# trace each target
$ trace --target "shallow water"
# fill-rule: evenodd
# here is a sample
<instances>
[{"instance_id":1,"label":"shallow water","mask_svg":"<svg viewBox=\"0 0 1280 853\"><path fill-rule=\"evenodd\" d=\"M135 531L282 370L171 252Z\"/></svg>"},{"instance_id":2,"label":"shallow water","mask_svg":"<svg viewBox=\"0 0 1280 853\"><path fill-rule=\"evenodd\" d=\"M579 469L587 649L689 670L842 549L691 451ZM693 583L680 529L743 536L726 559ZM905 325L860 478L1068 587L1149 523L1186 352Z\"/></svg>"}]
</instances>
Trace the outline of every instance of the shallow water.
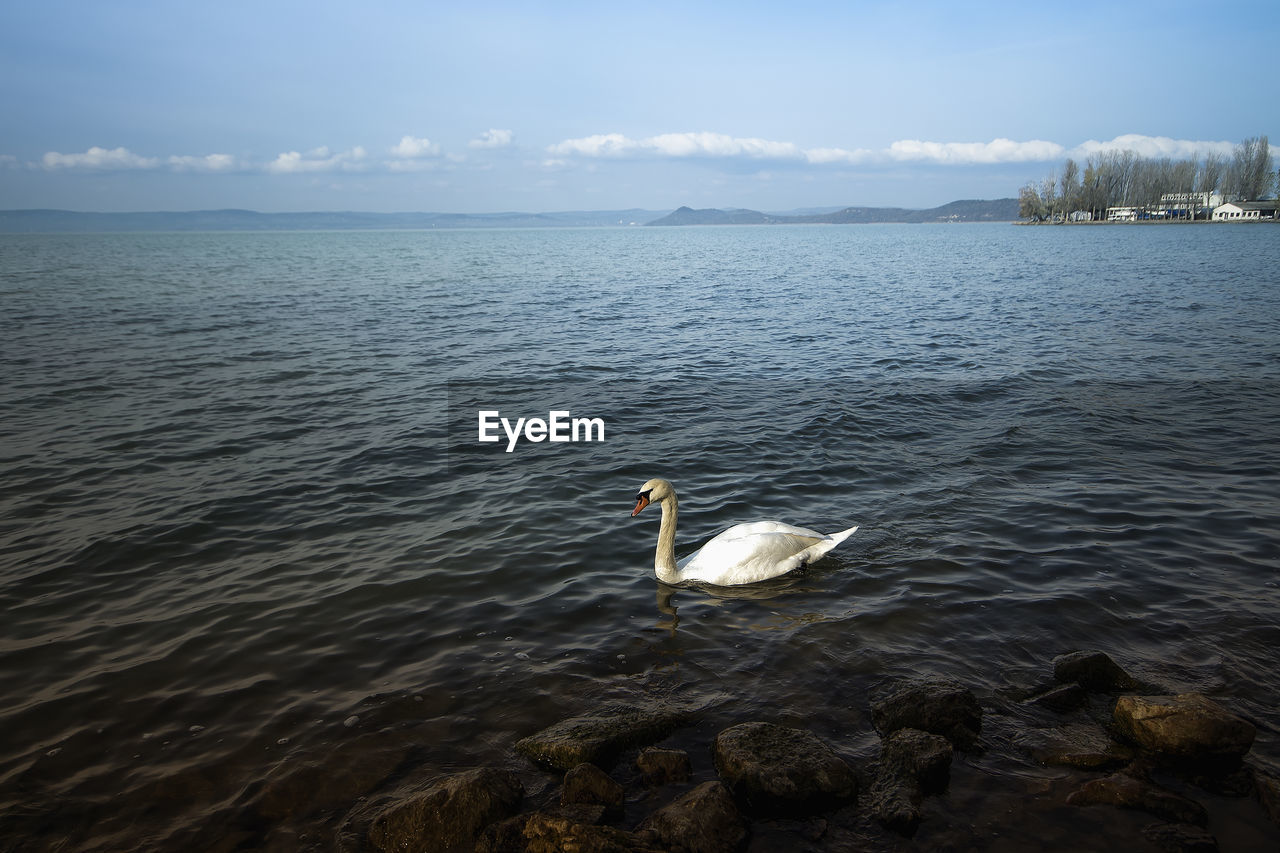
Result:
<instances>
[{"instance_id":1,"label":"shallow water","mask_svg":"<svg viewBox=\"0 0 1280 853\"><path fill-rule=\"evenodd\" d=\"M1170 690L1203 690L1259 725L1254 762L1280 770L1280 680L1275 670L1280 604L1280 230L1272 227L1022 228L994 225L0 236L0 473L0 607L0 796L6 849L323 846L357 798L385 790L386 779L493 763L524 768L509 750L515 739L605 699L678 698L707 708L700 724L672 740L696 751L723 724L761 718L806 725L856 759L875 753L865 694L885 678L938 673L969 683L988 706L988 752L960 761L931 826L967 825L967 846L1058 849L1096 815L1061 805L1077 775L1040 768L1012 743L1024 712L1008 695L1043 678L1057 653L1102 648L1137 675ZM681 489L680 555L733 522L772 517L817 529L862 528L827 559L796 576L741 590L665 589L651 574L657 512L629 518L637 486L664 475ZM605 421L604 442L479 444L478 410L525 418L563 409ZM1213 827L1224 850L1271 838L1256 809L1224 802ZM922 831L921 847L949 839Z\"/></svg>"}]
</instances>

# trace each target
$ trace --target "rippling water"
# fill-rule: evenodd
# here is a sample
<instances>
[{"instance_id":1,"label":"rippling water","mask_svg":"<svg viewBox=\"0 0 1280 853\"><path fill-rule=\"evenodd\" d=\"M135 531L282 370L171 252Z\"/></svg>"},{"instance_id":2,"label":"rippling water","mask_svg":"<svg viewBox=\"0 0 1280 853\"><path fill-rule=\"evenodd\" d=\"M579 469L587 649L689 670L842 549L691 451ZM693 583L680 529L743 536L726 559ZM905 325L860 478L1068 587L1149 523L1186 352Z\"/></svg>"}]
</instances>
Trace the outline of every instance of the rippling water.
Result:
<instances>
[{"instance_id":1,"label":"rippling water","mask_svg":"<svg viewBox=\"0 0 1280 853\"><path fill-rule=\"evenodd\" d=\"M324 847L354 802L414 773L508 762L513 740L606 698L682 697L710 709L677 743L695 750L695 775L711 772L699 745L725 723L761 718L808 726L854 757L874 753L865 693L886 677L951 675L975 687L988 709L986 753L959 759L943 808L984 842L1000 836L1019 849L1063 849L1063 837L1096 817L1057 804L1071 773L1041 769L1011 744L1020 712L1009 691L1040 681L1057 653L1098 647L1157 685L1209 693L1259 724L1256 763L1280 770L1280 589L1280 229L1270 227L1018 228L1007 226L861 226L511 231L0 236L0 606L0 809L4 849ZM739 590L665 588L651 574L657 514L629 518L637 485L655 475L673 479L682 496L678 555L734 522L771 517L820 529L862 528L823 562L796 576ZM562 409L606 422L604 442L481 445L474 439L480 408L524 418ZM1238 829L1214 828L1225 849L1270 835L1234 806Z\"/></svg>"}]
</instances>

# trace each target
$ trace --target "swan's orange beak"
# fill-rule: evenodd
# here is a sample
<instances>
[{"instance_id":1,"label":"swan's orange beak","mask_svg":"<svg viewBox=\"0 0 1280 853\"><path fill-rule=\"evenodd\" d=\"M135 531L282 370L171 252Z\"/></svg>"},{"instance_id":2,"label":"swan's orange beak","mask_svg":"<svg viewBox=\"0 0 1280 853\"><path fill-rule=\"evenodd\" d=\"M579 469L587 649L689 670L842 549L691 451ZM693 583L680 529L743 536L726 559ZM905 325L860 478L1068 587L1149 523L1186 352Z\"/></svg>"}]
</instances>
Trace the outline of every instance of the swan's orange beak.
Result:
<instances>
[{"instance_id":1,"label":"swan's orange beak","mask_svg":"<svg viewBox=\"0 0 1280 853\"><path fill-rule=\"evenodd\" d=\"M644 495L639 495L636 506L630 517L634 517L650 503L650 500Z\"/></svg>"}]
</instances>

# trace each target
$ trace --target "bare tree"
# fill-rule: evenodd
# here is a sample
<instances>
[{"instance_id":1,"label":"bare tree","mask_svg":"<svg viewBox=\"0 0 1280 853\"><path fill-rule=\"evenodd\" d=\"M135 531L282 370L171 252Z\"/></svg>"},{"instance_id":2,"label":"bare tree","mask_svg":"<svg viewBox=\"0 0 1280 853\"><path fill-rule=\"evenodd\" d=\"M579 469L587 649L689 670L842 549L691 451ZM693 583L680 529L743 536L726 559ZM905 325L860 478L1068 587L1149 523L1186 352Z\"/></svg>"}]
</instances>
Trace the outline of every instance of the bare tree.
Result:
<instances>
[{"instance_id":1,"label":"bare tree","mask_svg":"<svg viewBox=\"0 0 1280 853\"><path fill-rule=\"evenodd\" d=\"M1057 182L1057 176L1051 173L1042 183L1041 197L1048 216L1051 220L1056 217L1060 211L1059 204L1056 192Z\"/></svg>"},{"instance_id":2,"label":"bare tree","mask_svg":"<svg viewBox=\"0 0 1280 853\"><path fill-rule=\"evenodd\" d=\"M1196 184L1197 191L1213 193L1223 189L1222 184L1226 162L1222 155L1214 152L1210 152L1204 156L1200 164Z\"/></svg>"},{"instance_id":3,"label":"bare tree","mask_svg":"<svg viewBox=\"0 0 1280 853\"><path fill-rule=\"evenodd\" d=\"M1104 194L1104 180L1101 170L1100 162L1094 157L1087 159L1081 186L1081 206L1090 212L1093 219L1097 220L1102 218L1103 209L1107 206Z\"/></svg>"},{"instance_id":4,"label":"bare tree","mask_svg":"<svg viewBox=\"0 0 1280 853\"><path fill-rule=\"evenodd\" d=\"M1079 168L1078 164L1072 159L1068 158L1065 163L1060 181L1060 191L1061 205L1064 217L1069 217L1072 212L1078 208L1081 191Z\"/></svg>"},{"instance_id":5,"label":"bare tree","mask_svg":"<svg viewBox=\"0 0 1280 853\"><path fill-rule=\"evenodd\" d=\"M1268 137L1264 136L1247 138L1237 145L1234 151L1229 172L1228 190L1234 195L1246 200L1257 199L1270 189L1273 161L1269 149Z\"/></svg>"},{"instance_id":6,"label":"bare tree","mask_svg":"<svg viewBox=\"0 0 1280 853\"><path fill-rule=\"evenodd\" d=\"M1066 160L1059 179L1052 175L1040 182L1030 182L1020 190L1020 207L1024 218L1040 220L1057 216L1067 218L1076 210L1089 211L1094 219L1104 218L1107 207L1152 205L1160 203L1165 194L1222 193L1236 197L1261 198L1272 191L1280 199L1280 172L1276 171L1266 135L1245 140L1237 145L1230 160L1216 152L1209 152L1196 159L1144 158L1129 150L1109 150L1090 155L1083 169L1072 159ZM1194 218L1198 205L1189 200L1179 200L1177 210L1189 210Z\"/></svg>"},{"instance_id":7,"label":"bare tree","mask_svg":"<svg viewBox=\"0 0 1280 853\"><path fill-rule=\"evenodd\" d=\"M1045 206L1040 196L1039 190L1033 181L1020 188L1019 195L1019 218L1040 222L1046 218Z\"/></svg>"}]
</instances>

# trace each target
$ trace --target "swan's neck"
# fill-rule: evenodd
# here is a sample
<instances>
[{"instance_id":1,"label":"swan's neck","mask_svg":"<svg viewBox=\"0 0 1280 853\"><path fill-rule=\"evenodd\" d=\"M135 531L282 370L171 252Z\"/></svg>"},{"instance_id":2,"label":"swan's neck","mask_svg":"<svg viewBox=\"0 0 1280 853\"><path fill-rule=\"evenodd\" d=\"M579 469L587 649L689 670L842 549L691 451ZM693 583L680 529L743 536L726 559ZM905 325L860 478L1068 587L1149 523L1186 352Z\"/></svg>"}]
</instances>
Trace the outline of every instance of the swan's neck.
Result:
<instances>
[{"instance_id":1,"label":"swan's neck","mask_svg":"<svg viewBox=\"0 0 1280 853\"><path fill-rule=\"evenodd\" d=\"M659 580L674 584L679 582L680 577L675 558L674 545L678 512L678 500L673 493L661 501L661 521L655 555L655 572Z\"/></svg>"}]
</instances>

